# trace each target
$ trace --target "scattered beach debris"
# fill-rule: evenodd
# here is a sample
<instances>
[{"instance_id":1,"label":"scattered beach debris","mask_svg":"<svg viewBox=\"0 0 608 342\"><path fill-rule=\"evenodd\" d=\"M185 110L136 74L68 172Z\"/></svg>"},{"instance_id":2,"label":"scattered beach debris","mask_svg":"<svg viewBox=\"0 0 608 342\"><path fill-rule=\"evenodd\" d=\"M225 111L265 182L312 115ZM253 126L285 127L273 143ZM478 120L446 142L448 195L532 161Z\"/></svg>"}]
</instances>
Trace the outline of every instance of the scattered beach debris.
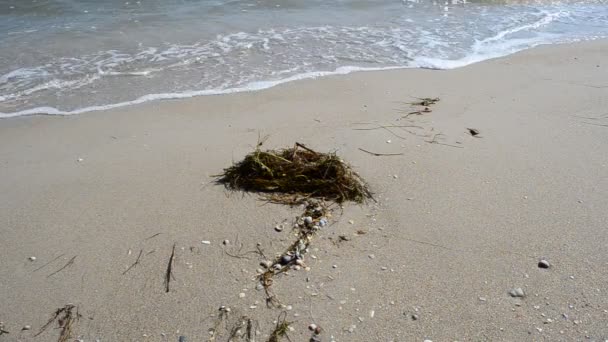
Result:
<instances>
[{"instance_id":1,"label":"scattered beach debris","mask_svg":"<svg viewBox=\"0 0 608 342\"><path fill-rule=\"evenodd\" d=\"M66 268L72 265L73 265L74 262L77 256L74 256L62 267L54 272L48 275L47 274L47 279L48 278L60 272Z\"/></svg>"},{"instance_id":2,"label":"scattered beach debris","mask_svg":"<svg viewBox=\"0 0 608 342\"><path fill-rule=\"evenodd\" d=\"M271 202L291 205L304 203L308 198L316 198L341 203L345 201L351 201L362 203L373 196L362 178L348 165L334 153L320 153L313 150L300 143L295 143L294 148L261 151L262 141L257 144L255 151L245 156L243 160L224 170L223 174L219 175L217 181L231 190L239 190L248 192L267 193L266 199Z\"/></svg>"},{"instance_id":3,"label":"scattered beach debris","mask_svg":"<svg viewBox=\"0 0 608 342\"><path fill-rule=\"evenodd\" d=\"M279 342L284 336L289 340L287 333L289 330L289 326L293 323L286 320L287 312L283 310L277 319L277 323L273 331L271 333L268 342Z\"/></svg>"},{"instance_id":4,"label":"scattered beach debris","mask_svg":"<svg viewBox=\"0 0 608 342\"><path fill-rule=\"evenodd\" d=\"M243 339L247 342L255 342L255 338L257 331L259 327L257 322L250 318L246 316L242 316L234 323L229 336L228 341L234 341L237 339Z\"/></svg>"},{"instance_id":5,"label":"scattered beach debris","mask_svg":"<svg viewBox=\"0 0 608 342\"><path fill-rule=\"evenodd\" d=\"M274 279L274 277L289 270L303 265L303 257L308 251L309 246L314 237L321 228L321 221L325 222L323 225L327 224L328 217L331 217L331 210L325 202L314 200L309 200L305 210L304 214L296 219L295 227L298 231L297 238L287 249L286 251L276 258L270 264L265 262L263 266L268 266L264 272L259 277L260 282L264 287L267 299L267 306L280 306L280 302L271 289Z\"/></svg>"},{"instance_id":6,"label":"scattered beach debris","mask_svg":"<svg viewBox=\"0 0 608 342\"><path fill-rule=\"evenodd\" d=\"M467 128L469 134L474 137L480 138L479 133L480 135L480 131L478 129L472 128Z\"/></svg>"},{"instance_id":7,"label":"scattered beach debris","mask_svg":"<svg viewBox=\"0 0 608 342\"><path fill-rule=\"evenodd\" d=\"M9 334L9 332L8 331L4 329L4 323L2 322L0 322L0 336L5 334Z\"/></svg>"},{"instance_id":8,"label":"scattered beach debris","mask_svg":"<svg viewBox=\"0 0 608 342\"><path fill-rule=\"evenodd\" d=\"M124 275L128 272L134 267L139 264L141 256L142 256L143 250L140 250L140 251L137 257L135 262L126 269L122 274L123 275Z\"/></svg>"},{"instance_id":9,"label":"scattered beach debris","mask_svg":"<svg viewBox=\"0 0 608 342\"><path fill-rule=\"evenodd\" d=\"M58 338L58 342L66 342L70 340L75 325L81 316L78 312L78 308L72 304L68 304L63 307L58 309L57 309L49 320L40 330L34 337L36 337L43 333L53 322L57 321L58 329L61 329L60 334Z\"/></svg>"},{"instance_id":10,"label":"scattered beach debris","mask_svg":"<svg viewBox=\"0 0 608 342\"><path fill-rule=\"evenodd\" d=\"M34 256L31 256L27 259L32 262L33 262L37 260L38 259Z\"/></svg>"},{"instance_id":11,"label":"scattered beach debris","mask_svg":"<svg viewBox=\"0 0 608 342\"><path fill-rule=\"evenodd\" d=\"M362 203L374 198L365 181L346 163L334 153L322 153L315 151L300 143L296 142L292 148L262 151L261 147L267 138L259 139L254 151L246 155L243 160L223 170L222 174L216 176L216 183L223 184L228 190L261 193L266 201L273 203L293 206L304 205L304 213L295 219L296 240L281 254L272 259L266 257L258 244L258 254L263 258L260 264L264 269L257 269L259 283L257 287L264 290L266 295L266 306L271 307L288 307L282 305L272 290L273 281L276 276L291 270L310 269L305 264L303 259L309 248L310 243L318 232L329 223L332 211L332 204L340 204L347 201ZM277 342L287 335L291 323L286 320L286 310L278 316L276 325L269 338L268 342ZM276 231L283 231L285 222L274 227ZM212 337L217 332L217 328L213 328ZM232 256L243 257L240 252ZM315 332L315 340L320 340Z\"/></svg>"},{"instance_id":12,"label":"scattered beach debris","mask_svg":"<svg viewBox=\"0 0 608 342\"><path fill-rule=\"evenodd\" d=\"M412 115L423 115L423 114L432 112L432 110L430 108L426 107L424 109L415 111L408 112L406 115L402 116L402 118L407 118Z\"/></svg>"},{"instance_id":13,"label":"scattered beach debris","mask_svg":"<svg viewBox=\"0 0 608 342\"><path fill-rule=\"evenodd\" d=\"M445 135L441 133L438 133L434 135L431 140L426 140L425 142L432 144L435 144L447 146L457 148L465 148L462 146L458 146L444 143L439 141L439 139L442 135L443 136Z\"/></svg>"},{"instance_id":14,"label":"scattered beach debris","mask_svg":"<svg viewBox=\"0 0 608 342\"><path fill-rule=\"evenodd\" d=\"M313 323L308 326L308 328L311 332L312 330L312 335L309 341L312 342L321 342L321 338L320 335L322 331L321 327Z\"/></svg>"},{"instance_id":15,"label":"scattered beach debris","mask_svg":"<svg viewBox=\"0 0 608 342\"><path fill-rule=\"evenodd\" d=\"M541 259L538 263L538 267L543 269L547 269L550 268L551 265L550 264L547 260L543 259Z\"/></svg>"},{"instance_id":16,"label":"scattered beach debris","mask_svg":"<svg viewBox=\"0 0 608 342\"><path fill-rule=\"evenodd\" d=\"M169 259L167 268L166 270L164 282L165 286L165 291L167 294L170 290L170 280L175 279L173 275L173 265L175 254L175 250L176 244L174 244L172 248L172 251Z\"/></svg>"},{"instance_id":17,"label":"scattered beach debris","mask_svg":"<svg viewBox=\"0 0 608 342\"><path fill-rule=\"evenodd\" d=\"M413 106L419 106L428 107L435 104L440 101L440 98L419 98L415 97L418 101L407 103Z\"/></svg>"},{"instance_id":18,"label":"scattered beach debris","mask_svg":"<svg viewBox=\"0 0 608 342\"><path fill-rule=\"evenodd\" d=\"M520 288L515 288L508 292L511 297L517 298L521 298L525 297L525 292Z\"/></svg>"},{"instance_id":19,"label":"scattered beach debris","mask_svg":"<svg viewBox=\"0 0 608 342\"><path fill-rule=\"evenodd\" d=\"M187 340L185 336L181 335L180 337L179 335L178 342L187 342Z\"/></svg>"},{"instance_id":20,"label":"scattered beach debris","mask_svg":"<svg viewBox=\"0 0 608 342\"><path fill-rule=\"evenodd\" d=\"M31 326L30 325L27 325L23 326L21 330L24 331L26 331L31 330Z\"/></svg>"},{"instance_id":21,"label":"scattered beach debris","mask_svg":"<svg viewBox=\"0 0 608 342\"><path fill-rule=\"evenodd\" d=\"M219 311L219 315L218 316L215 320L212 328L209 329L209 332L210 336L208 340L209 341L215 341L217 337L219 337L220 332L220 328L223 324L227 326L228 315L230 314L231 310L230 308L222 305L218 310Z\"/></svg>"},{"instance_id":22,"label":"scattered beach debris","mask_svg":"<svg viewBox=\"0 0 608 342\"><path fill-rule=\"evenodd\" d=\"M427 113L431 113L432 111L429 107L435 104L441 100L438 98L415 98L419 101L409 102L405 103L411 107L423 107L422 109L418 109L413 111L399 110L402 114L406 114L400 118L407 118L413 115L422 115Z\"/></svg>"},{"instance_id":23,"label":"scattered beach debris","mask_svg":"<svg viewBox=\"0 0 608 342\"><path fill-rule=\"evenodd\" d=\"M403 155L403 153L378 153L369 151L362 148L360 148L358 149L366 153L376 156L394 156Z\"/></svg>"}]
</instances>

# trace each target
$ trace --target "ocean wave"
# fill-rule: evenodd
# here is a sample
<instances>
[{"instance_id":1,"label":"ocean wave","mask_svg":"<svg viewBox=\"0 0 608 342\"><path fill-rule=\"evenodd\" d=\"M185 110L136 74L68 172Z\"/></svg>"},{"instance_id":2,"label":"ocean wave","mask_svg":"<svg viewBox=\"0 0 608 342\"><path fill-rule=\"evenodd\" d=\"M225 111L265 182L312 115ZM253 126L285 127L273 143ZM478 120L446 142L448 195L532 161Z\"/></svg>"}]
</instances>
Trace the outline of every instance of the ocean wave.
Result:
<instances>
[{"instance_id":1,"label":"ocean wave","mask_svg":"<svg viewBox=\"0 0 608 342\"><path fill-rule=\"evenodd\" d=\"M608 21L607 8L598 14L588 7L576 5L566 6L488 6L480 5L466 10L442 5L434 16L421 21L407 13L382 24L354 25L329 25L268 28L250 32L242 31L218 34L211 38L188 44L160 43L155 46L138 45L73 56L63 56L49 59L38 65L27 66L5 71L0 77L0 118L28 115L71 115L111 109L150 101L261 90L296 80L351 73L355 71L406 68L452 69L493 58L504 56L542 44L561 43L608 36L608 26L597 25ZM473 15L477 20L462 20ZM572 24L578 24L578 30L572 29Z\"/></svg>"}]
</instances>

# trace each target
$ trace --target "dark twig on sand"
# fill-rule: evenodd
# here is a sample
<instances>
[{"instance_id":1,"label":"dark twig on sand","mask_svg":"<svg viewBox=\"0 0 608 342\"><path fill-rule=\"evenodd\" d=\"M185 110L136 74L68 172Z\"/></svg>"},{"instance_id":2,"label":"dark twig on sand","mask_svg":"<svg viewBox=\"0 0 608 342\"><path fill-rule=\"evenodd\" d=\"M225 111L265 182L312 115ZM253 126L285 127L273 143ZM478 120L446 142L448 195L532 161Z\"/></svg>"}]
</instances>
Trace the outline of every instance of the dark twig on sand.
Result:
<instances>
[{"instance_id":1,"label":"dark twig on sand","mask_svg":"<svg viewBox=\"0 0 608 342\"><path fill-rule=\"evenodd\" d=\"M58 326L61 330L58 340L58 342L66 342L70 340L73 331L73 327L74 323L78 321L81 316L78 312L78 308L73 305L69 304L61 308L57 309L49 320L40 330L34 337L36 337L43 333L53 322L57 320ZM76 309L75 313L72 311Z\"/></svg>"},{"instance_id":2,"label":"dark twig on sand","mask_svg":"<svg viewBox=\"0 0 608 342\"><path fill-rule=\"evenodd\" d=\"M401 117L402 118L407 118L412 115L422 115L426 113L431 113L432 111L427 107L422 110L417 111L413 111L407 113L407 114Z\"/></svg>"},{"instance_id":3,"label":"dark twig on sand","mask_svg":"<svg viewBox=\"0 0 608 342\"><path fill-rule=\"evenodd\" d=\"M165 291L167 294L170 290L170 282L173 277L174 279L172 272L174 259L175 253L175 249L176 245L174 244L172 248L172 252L169 259L168 264L166 271L165 278Z\"/></svg>"},{"instance_id":4,"label":"dark twig on sand","mask_svg":"<svg viewBox=\"0 0 608 342\"><path fill-rule=\"evenodd\" d=\"M371 152L362 148L359 148L359 150L360 150L371 155L378 156L394 156L403 155L403 153L379 153Z\"/></svg>"},{"instance_id":5,"label":"dark twig on sand","mask_svg":"<svg viewBox=\"0 0 608 342\"><path fill-rule=\"evenodd\" d=\"M35 272L47 266L58 259L65 255L66 254L60 254L60 255L56 257L52 260L48 262L36 269L33 271Z\"/></svg>"},{"instance_id":6,"label":"dark twig on sand","mask_svg":"<svg viewBox=\"0 0 608 342\"><path fill-rule=\"evenodd\" d=\"M142 256L143 250L140 250L139 254L135 262L125 270L122 274L123 275L130 271L133 267L139 264L141 256Z\"/></svg>"},{"instance_id":7,"label":"dark twig on sand","mask_svg":"<svg viewBox=\"0 0 608 342\"><path fill-rule=\"evenodd\" d=\"M75 260L77 256L74 256L62 267L54 272L48 275L47 278L48 278L60 272L66 268L72 265L73 265L74 261Z\"/></svg>"},{"instance_id":8,"label":"dark twig on sand","mask_svg":"<svg viewBox=\"0 0 608 342\"><path fill-rule=\"evenodd\" d=\"M146 241L158 236L162 234L163 233L157 233L153 235L144 239L144 241Z\"/></svg>"}]
</instances>

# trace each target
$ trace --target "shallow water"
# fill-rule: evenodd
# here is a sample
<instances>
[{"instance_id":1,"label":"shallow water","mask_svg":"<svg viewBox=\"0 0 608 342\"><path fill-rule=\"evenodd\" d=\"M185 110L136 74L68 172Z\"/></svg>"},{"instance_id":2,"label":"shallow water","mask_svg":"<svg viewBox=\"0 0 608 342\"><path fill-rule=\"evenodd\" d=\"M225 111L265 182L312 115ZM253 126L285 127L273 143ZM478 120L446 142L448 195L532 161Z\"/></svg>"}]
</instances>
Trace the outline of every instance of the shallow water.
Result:
<instances>
[{"instance_id":1,"label":"shallow water","mask_svg":"<svg viewBox=\"0 0 608 342\"><path fill-rule=\"evenodd\" d=\"M328 1L306 0L245 1L229 0L150 0L146 1L84 0L0 0L0 117L37 113L68 114L165 98L173 98L261 89L290 80L365 69L404 67L452 68L508 54L541 44L570 42L608 36L608 0L579 2L496 2L428 1L348 0Z\"/></svg>"}]
</instances>

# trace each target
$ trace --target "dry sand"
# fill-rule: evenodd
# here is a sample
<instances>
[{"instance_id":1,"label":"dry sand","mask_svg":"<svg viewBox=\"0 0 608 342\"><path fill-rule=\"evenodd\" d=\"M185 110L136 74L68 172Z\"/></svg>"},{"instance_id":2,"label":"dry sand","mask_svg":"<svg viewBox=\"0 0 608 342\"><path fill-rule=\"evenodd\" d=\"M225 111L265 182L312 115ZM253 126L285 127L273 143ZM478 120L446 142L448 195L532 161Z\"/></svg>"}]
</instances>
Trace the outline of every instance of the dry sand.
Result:
<instances>
[{"instance_id":1,"label":"dry sand","mask_svg":"<svg viewBox=\"0 0 608 342\"><path fill-rule=\"evenodd\" d=\"M0 341L55 341L60 334L55 324L37 337L33 337L56 309L73 302L81 315L73 335L85 341L177 341L182 334L189 341L206 341L222 304L231 308L230 323L243 314L259 322L257 341L265 341L281 310L265 308L263 291L256 290L255 274L260 260L254 253L240 260L226 255L223 250L235 252L237 239L243 252L254 250L257 242L269 256L282 251L295 238L289 229L279 233L273 227L302 213L300 209L260 203L255 195L233 194L210 182L211 177L250 151L260 135L271 135L266 147L285 147L299 141L321 151L336 150L369 182L379 202L361 206L348 204L331 218L333 225L320 233L305 260L310 267L276 279L275 292L291 310L285 310L294 330L288 333L293 342L309 340L308 325L314 322L323 328L322 341L434 341L603 341L608 338L608 131L608 41L595 42L545 47L451 71L407 70L362 73L296 82L259 92L150 103L118 110L67 117L40 116L8 119L0 121L0 320L8 334L0 335ZM399 120L413 97L440 97L432 112ZM170 293L165 293L163 280L173 244L177 244ZM381 125L414 125L419 127L366 130ZM522 287L526 298L511 298L509 290ZM375 157L358 148L380 153L404 153L398 156ZM539 258L547 258L552 268L538 269ZM471 137L465 128L479 128L481 138ZM123 275L142 250L139 264ZM335 244L341 234L351 240ZM73 263L53 275L74 257Z\"/></svg>"}]
</instances>

